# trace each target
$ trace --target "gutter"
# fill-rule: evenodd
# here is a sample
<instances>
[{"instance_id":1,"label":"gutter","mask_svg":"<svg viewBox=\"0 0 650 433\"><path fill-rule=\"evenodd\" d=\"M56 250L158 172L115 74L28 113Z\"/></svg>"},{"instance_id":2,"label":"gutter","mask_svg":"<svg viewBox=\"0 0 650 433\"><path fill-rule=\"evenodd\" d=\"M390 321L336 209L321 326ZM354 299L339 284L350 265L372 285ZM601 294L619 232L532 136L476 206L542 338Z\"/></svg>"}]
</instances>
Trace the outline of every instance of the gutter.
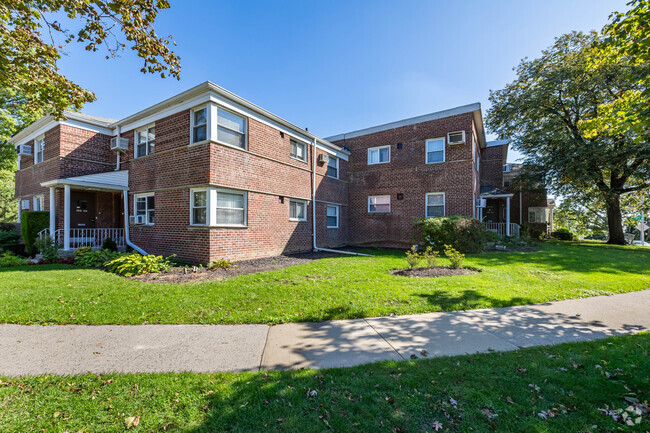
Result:
<instances>
[{"instance_id":1,"label":"gutter","mask_svg":"<svg viewBox=\"0 0 650 433\"><path fill-rule=\"evenodd\" d=\"M312 224L313 246L313 252L319 252L321 251L342 254L372 257L372 255L325 248L319 248L317 245L316 218L316 148L317 141L315 137L313 140L312 163ZM339 213L339 219L340 217L340 211Z\"/></svg>"}]
</instances>

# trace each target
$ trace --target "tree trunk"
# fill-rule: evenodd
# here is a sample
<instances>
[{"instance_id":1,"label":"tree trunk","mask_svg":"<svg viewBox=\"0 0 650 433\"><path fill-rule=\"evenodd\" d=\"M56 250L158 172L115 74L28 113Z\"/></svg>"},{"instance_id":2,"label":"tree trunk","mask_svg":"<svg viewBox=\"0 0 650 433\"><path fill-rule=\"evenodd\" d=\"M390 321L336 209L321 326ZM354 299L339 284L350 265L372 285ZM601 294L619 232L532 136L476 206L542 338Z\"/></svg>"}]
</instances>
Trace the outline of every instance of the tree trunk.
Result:
<instances>
[{"instance_id":1,"label":"tree trunk","mask_svg":"<svg viewBox=\"0 0 650 433\"><path fill-rule=\"evenodd\" d=\"M614 195L613 197L607 200L607 217L609 236L608 244L625 245L626 243L623 230L621 209L620 208L620 195Z\"/></svg>"}]
</instances>

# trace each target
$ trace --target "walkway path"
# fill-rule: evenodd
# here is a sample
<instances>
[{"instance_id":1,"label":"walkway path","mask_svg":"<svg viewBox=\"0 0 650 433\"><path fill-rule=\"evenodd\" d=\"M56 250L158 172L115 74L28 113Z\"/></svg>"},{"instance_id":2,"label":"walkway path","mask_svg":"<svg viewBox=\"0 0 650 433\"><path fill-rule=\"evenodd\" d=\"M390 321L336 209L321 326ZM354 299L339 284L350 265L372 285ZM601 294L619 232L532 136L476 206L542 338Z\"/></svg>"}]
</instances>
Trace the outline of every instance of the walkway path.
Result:
<instances>
[{"instance_id":1,"label":"walkway path","mask_svg":"<svg viewBox=\"0 0 650 433\"><path fill-rule=\"evenodd\" d=\"M397 360L481 352L514 350L523 347L596 339L616 335L633 333L650 329L650 290L639 292L506 308L310 323L285 324L271 327L264 325L193 325L41 326L0 325L0 375L70 374L116 372L157 372L180 371L207 372L279 369L344 367L382 360Z\"/></svg>"}]
</instances>

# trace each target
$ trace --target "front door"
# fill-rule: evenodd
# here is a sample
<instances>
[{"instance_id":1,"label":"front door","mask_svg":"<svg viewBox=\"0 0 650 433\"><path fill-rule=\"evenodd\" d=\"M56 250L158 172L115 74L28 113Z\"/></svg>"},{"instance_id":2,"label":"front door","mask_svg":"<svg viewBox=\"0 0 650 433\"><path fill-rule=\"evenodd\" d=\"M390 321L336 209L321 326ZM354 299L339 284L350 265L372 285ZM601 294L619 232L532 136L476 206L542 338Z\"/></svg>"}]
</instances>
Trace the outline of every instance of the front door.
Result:
<instances>
[{"instance_id":1,"label":"front door","mask_svg":"<svg viewBox=\"0 0 650 433\"><path fill-rule=\"evenodd\" d=\"M96 194L92 192L76 191L71 191L71 221L70 219L71 228L95 228L96 226L97 215L96 200Z\"/></svg>"}]
</instances>

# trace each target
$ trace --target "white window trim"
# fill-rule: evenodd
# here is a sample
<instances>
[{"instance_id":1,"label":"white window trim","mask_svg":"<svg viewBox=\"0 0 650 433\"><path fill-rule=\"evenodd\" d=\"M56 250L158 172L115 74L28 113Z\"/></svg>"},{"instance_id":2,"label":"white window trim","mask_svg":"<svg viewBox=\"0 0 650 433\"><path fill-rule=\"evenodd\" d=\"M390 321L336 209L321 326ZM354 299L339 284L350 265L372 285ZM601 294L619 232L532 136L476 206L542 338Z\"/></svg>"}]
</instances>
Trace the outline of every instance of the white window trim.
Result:
<instances>
[{"instance_id":1,"label":"white window trim","mask_svg":"<svg viewBox=\"0 0 650 433\"><path fill-rule=\"evenodd\" d=\"M367 164L369 165L373 165L389 163L391 162L391 146L389 145L384 145L386 146L381 146L368 148L367 155ZM381 161L373 163L369 161L371 161L370 154L371 152L377 150L379 156L381 154L380 150L387 148L388 150L388 160L386 161Z\"/></svg>"},{"instance_id":2,"label":"white window trim","mask_svg":"<svg viewBox=\"0 0 650 433\"><path fill-rule=\"evenodd\" d=\"M332 155L328 155L329 159L328 158L328 162L326 165L326 176L335 179L339 179L340 169L340 161L338 157ZM329 166L329 161L331 160L336 160L336 177L327 174Z\"/></svg>"},{"instance_id":3,"label":"white window trim","mask_svg":"<svg viewBox=\"0 0 650 433\"><path fill-rule=\"evenodd\" d=\"M210 213L209 209L210 201L210 195L207 188L191 188L190 191L190 208L189 210L190 226L208 226L210 223ZM193 211L195 207L194 202L194 192L206 192L206 222L201 224L193 222Z\"/></svg>"},{"instance_id":4,"label":"white window trim","mask_svg":"<svg viewBox=\"0 0 650 433\"><path fill-rule=\"evenodd\" d=\"M210 200L209 199L208 203L210 207L209 212L214 208L214 222L216 227L234 227L238 228L247 227L247 221L248 199L248 192L246 191L227 189L216 189L216 194L214 197L214 201ZM244 196L243 209L243 224L220 224L215 221L217 216L216 212L217 208L217 196L219 192L229 193L234 194L241 194ZM212 202L214 202L214 206L212 206Z\"/></svg>"},{"instance_id":5,"label":"white window trim","mask_svg":"<svg viewBox=\"0 0 650 433\"><path fill-rule=\"evenodd\" d=\"M134 194L133 203L133 214L135 218L138 214L137 213L137 199L139 198L154 197L154 201L155 199L155 193L140 193L138 194ZM152 226L156 223L150 223L148 220L148 213L150 209L148 207L148 202L145 198L145 203L147 206L145 212L145 222L141 225L145 225ZM154 205L154 209L151 209L155 211L155 207Z\"/></svg>"},{"instance_id":6,"label":"white window trim","mask_svg":"<svg viewBox=\"0 0 650 433\"><path fill-rule=\"evenodd\" d=\"M326 220L326 228L334 229L338 229L340 225L339 218L340 218L339 205L333 205L327 204L326 207L326 214L325 212ZM331 226L327 224L327 217L328 219L327 212L327 208L329 208L330 207L335 208L336 210L336 226Z\"/></svg>"},{"instance_id":7,"label":"white window trim","mask_svg":"<svg viewBox=\"0 0 650 433\"><path fill-rule=\"evenodd\" d=\"M36 164L44 162L44 154L45 140L44 135L42 135L34 139L33 146L33 164L36 165ZM37 159L39 152L38 150L40 146L42 153L41 158L37 160Z\"/></svg>"},{"instance_id":8,"label":"white window trim","mask_svg":"<svg viewBox=\"0 0 650 433\"><path fill-rule=\"evenodd\" d=\"M289 203L291 206L291 202L294 202L303 204L305 212L304 213L304 218L292 218L290 215L289 220L292 221L299 221L297 222L307 221L307 202L303 200L293 199L289 199ZM289 214L291 214L290 205L289 207Z\"/></svg>"},{"instance_id":9,"label":"white window trim","mask_svg":"<svg viewBox=\"0 0 650 433\"><path fill-rule=\"evenodd\" d=\"M443 199L443 216L446 216L446 194L443 192L432 192L430 193L426 193L425 196L425 218L429 218L428 211L428 200L429 196L434 195L442 195Z\"/></svg>"},{"instance_id":10,"label":"white window trim","mask_svg":"<svg viewBox=\"0 0 650 433\"><path fill-rule=\"evenodd\" d=\"M153 153L151 147L149 143L149 136L148 132L150 128L155 128L155 122L139 129L135 132L136 134L134 146L134 158L138 158L140 157L149 155ZM146 138L145 143L145 154L141 156L138 152L139 137L143 132ZM154 137L154 144L156 140ZM155 148L155 143L154 146Z\"/></svg>"},{"instance_id":11,"label":"white window trim","mask_svg":"<svg viewBox=\"0 0 650 433\"><path fill-rule=\"evenodd\" d=\"M198 106L190 110L190 145L202 143L210 140L211 134L210 136L211 118L211 110L210 108L212 104L207 104L200 106ZM206 138L205 140L194 142L194 133L195 123L195 119L194 112L203 110L204 108L206 111ZM216 118L216 112L215 115Z\"/></svg>"},{"instance_id":12,"label":"white window trim","mask_svg":"<svg viewBox=\"0 0 650 433\"><path fill-rule=\"evenodd\" d=\"M436 137L438 138L433 138L425 140L425 163L428 164L437 164L446 162L446 141L445 137ZM442 151L443 153L443 157L442 161L430 162L428 162L428 146L429 142L433 141L437 141L442 139L443 143ZM440 151L435 151L438 152Z\"/></svg>"},{"instance_id":13,"label":"white window trim","mask_svg":"<svg viewBox=\"0 0 650 433\"><path fill-rule=\"evenodd\" d=\"M224 106L215 105L212 109L214 113L214 118L215 124L213 141L214 141L222 145L237 149L242 150L248 151L248 117L245 116L237 112L223 107ZM218 140L218 127L220 126L228 130L241 134L242 132L228 127L224 125L220 125L218 122L218 110L223 110L229 112L234 115L243 119L244 121L244 147L235 146L231 144ZM212 116L210 116L208 122L208 123L212 120ZM208 114L210 114L210 109L208 109ZM211 135L208 135L208 139L210 139ZM210 132L210 128L208 128L208 132Z\"/></svg>"},{"instance_id":14,"label":"white window trim","mask_svg":"<svg viewBox=\"0 0 650 433\"><path fill-rule=\"evenodd\" d=\"M391 206L391 196L389 195L371 195L373 196L368 196L367 204L368 206L367 211L368 209L368 213L390 213L392 209ZM387 211L376 211L378 210L372 211L370 210L371 200L371 198L388 198L388 202L389 210Z\"/></svg>"},{"instance_id":15,"label":"white window trim","mask_svg":"<svg viewBox=\"0 0 650 433\"><path fill-rule=\"evenodd\" d=\"M248 227L247 223L248 205L248 191L210 187L209 187L207 188L190 188L190 201L189 216L190 226L203 227L211 227L244 228ZM244 218L243 224L221 224L217 223L217 196L219 192L228 193L243 194L244 200L243 214ZM194 196L194 192L200 192L202 191L206 192L206 224L198 224L193 222Z\"/></svg>"},{"instance_id":16,"label":"white window trim","mask_svg":"<svg viewBox=\"0 0 650 433\"><path fill-rule=\"evenodd\" d=\"M299 161L307 163L307 153L308 149L307 146L308 145L303 142L293 138L290 138L290 143L292 141L298 144L303 146L303 151L304 159L299 158L291 155L291 147L290 150L290 158Z\"/></svg>"},{"instance_id":17,"label":"white window trim","mask_svg":"<svg viewBox=\"0 0 650 433\"><path fill-rule=\"evenodd\" d=\"M544 207L529 207L528 210L528 223L532 223L541 224L547 223L546 212L546 208ZM538 210L541 213L543 221L530 221L530 215L531 211L537 213Z\"/></svg>"},{"instance_id":18,"label":"white window trim","mask_svg":"<svg viewBox=\"0 0 650 433\"><path fill-rule=\"evenodd\" d=\"M44 209L44 195L35 195L33 198L33 210L43 211ZM39 204L38 209L37 208L37 203Z\"/></svg>"}]
</instances>

